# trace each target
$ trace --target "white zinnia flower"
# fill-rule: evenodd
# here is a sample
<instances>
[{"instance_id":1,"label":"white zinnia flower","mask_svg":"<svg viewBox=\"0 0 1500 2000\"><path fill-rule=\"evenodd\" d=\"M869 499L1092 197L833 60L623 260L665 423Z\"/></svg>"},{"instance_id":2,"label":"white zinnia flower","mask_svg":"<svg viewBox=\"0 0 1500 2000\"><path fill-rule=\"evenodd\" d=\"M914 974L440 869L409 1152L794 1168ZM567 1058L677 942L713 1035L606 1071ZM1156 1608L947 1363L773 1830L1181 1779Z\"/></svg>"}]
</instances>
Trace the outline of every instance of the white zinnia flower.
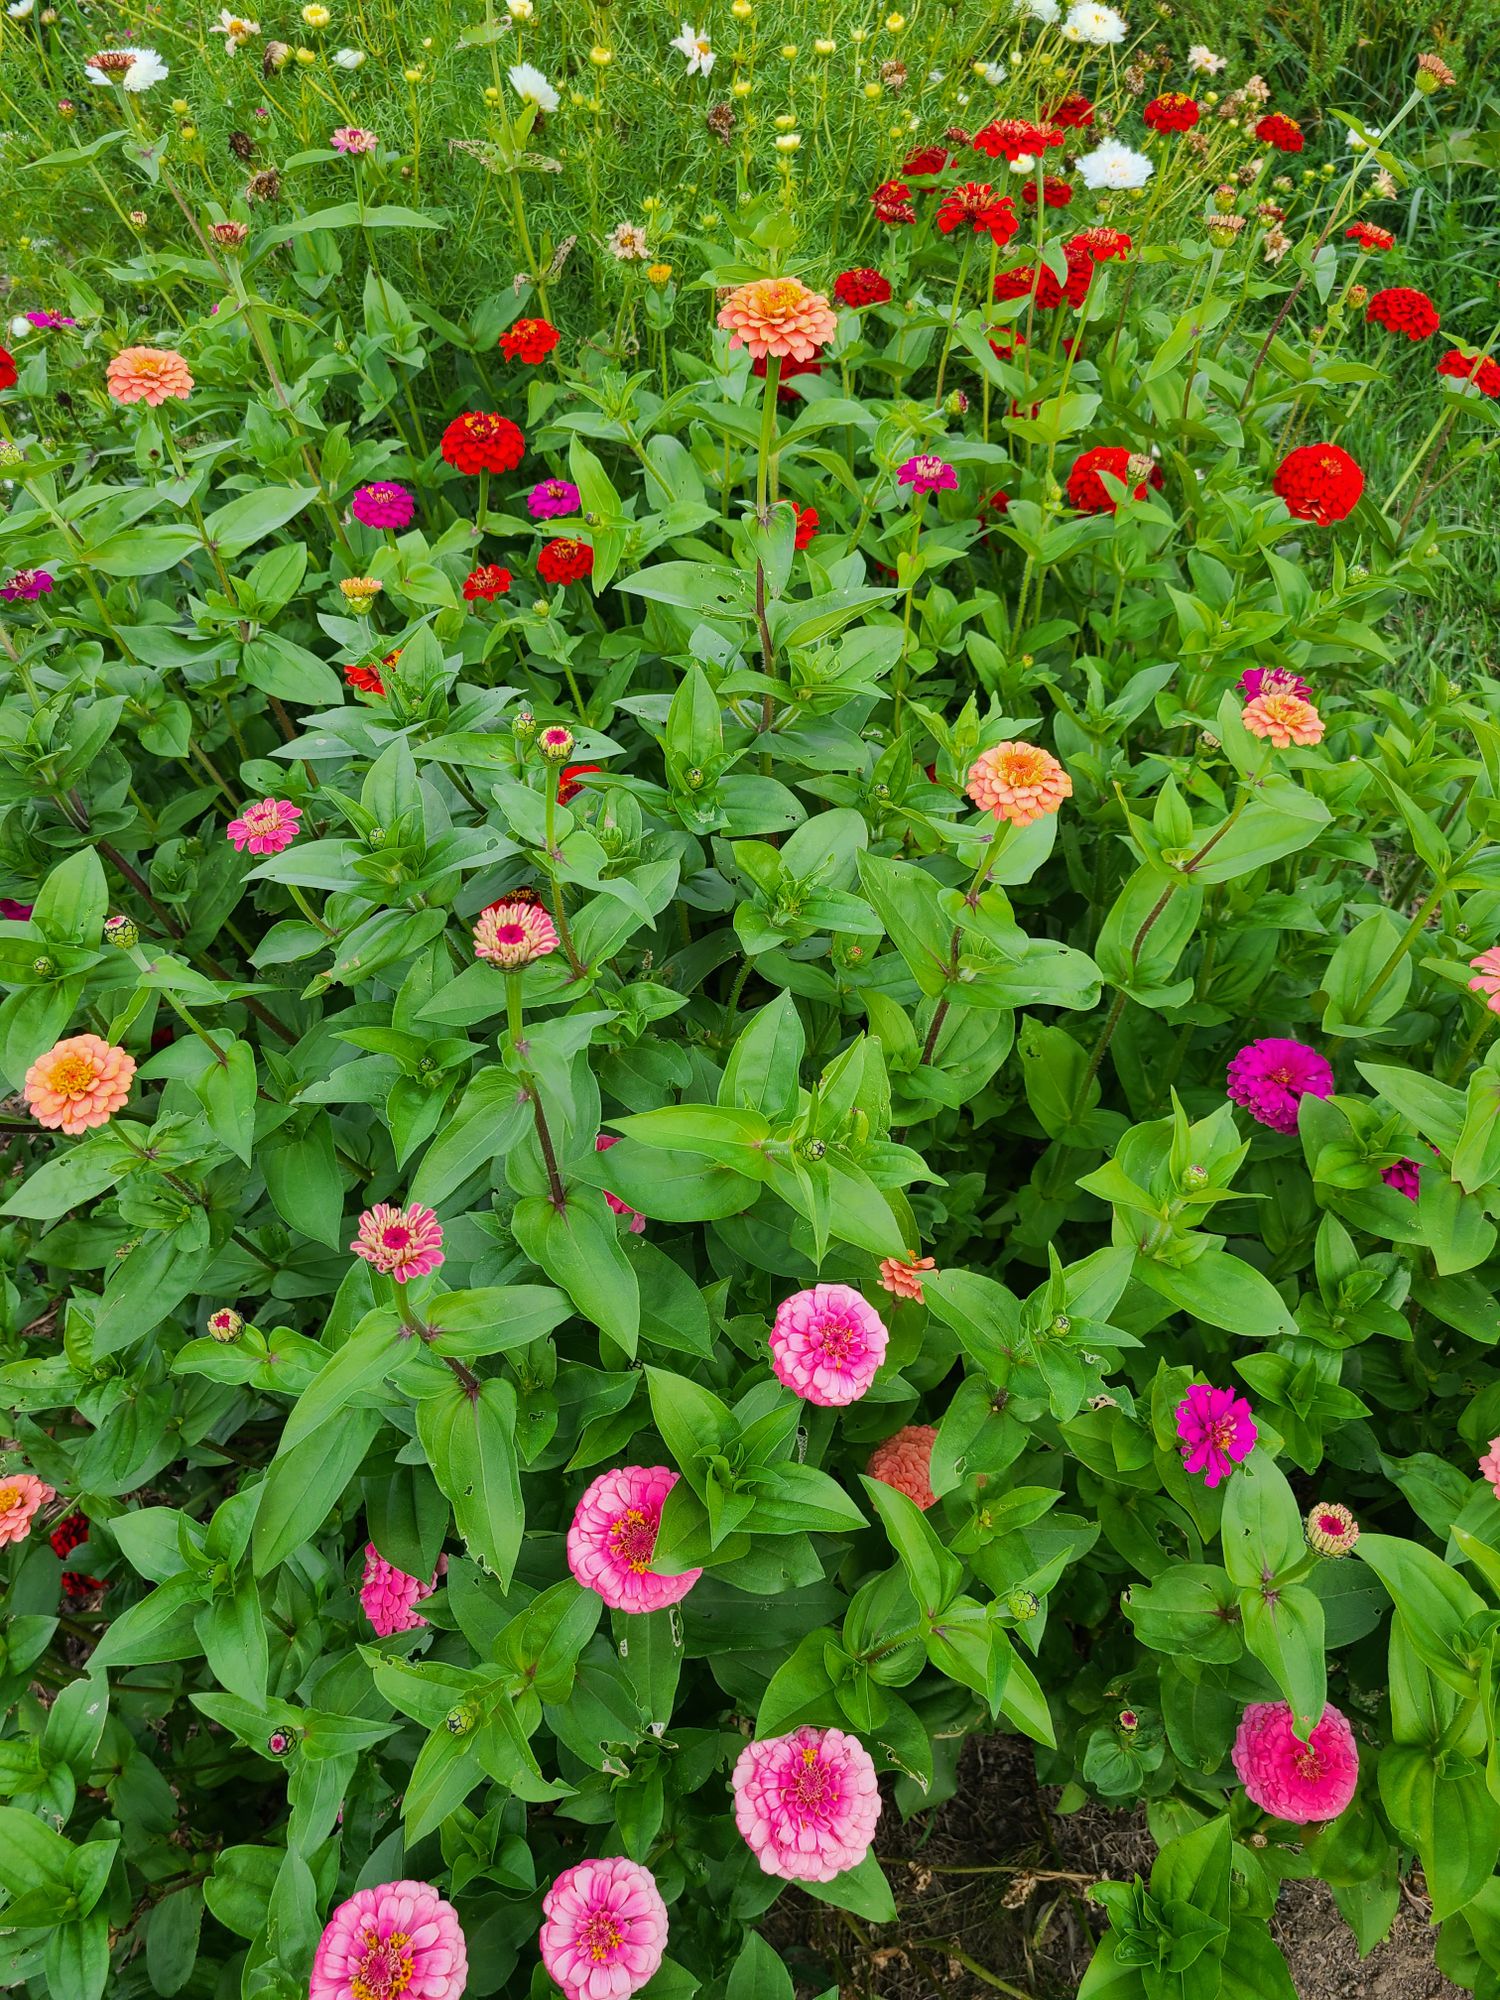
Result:
<instances>
[{"instance_id":1,"label":"white zinnia flower","mask_svg":"<svg viewBox=\"0 0 1500 2000\"><path fill-rule=\"evenodd\" d=\"M30 321L23 315L18 315L12 318L9 329L11 338L18 341L23 339L33 331Z\"/></svg>"},{"instance_id":2,"label":"white zinnia flower","mask_svg":"<svg viewBox=\"0 0 1500 2000\"><path fill-rule=\"evenodd\" d=\"M624 220L616 226L607 240L606 245L611 255L620 261L642 261L649 255L646 231L640 226Z\"/></svg>"},{"instance_id":3,"label":"white zinnia flower","mask_svg":"<svg viewBox=\"0 0 1500 2000\"><path fill-rule=\"evenodd\" d=\"M1017 0L1018 9L1043 26L1048 26L1056 24L1060 16L1061 9L1058 0Z\"/></svg>"},{"instance_id":4,"label":"white zinnia flower","mask_svg":"<svg viewBox=\"0 0 1500 2000\"><path fill-rule=\"evenodd\" d=\"M1066 40L1098 47L1120 43L1125 39L1126 23L1116 10L1095 0L1077 0L1067 14L1062 31Z\"/></svg>"},{"instance_id":5,"label":"white zinnia flower","mask_svg":"<svg viewBox=\"0 0 1500 2000\"><path fill-rule=\"evenodd\" d=\"M129 58L129 64L122 74L123 87L134 94L141 94L170 75L169 67L155 50L147 47L120 50L112 49L99 52L104 56ZM86 75L91 83L107 87L117 79L107 71L98 67L98 58L86 64Z\"/></svg>"},{"instance_id":6,"label":"white zinnia flower","mask_svg":"<svg viewBox=\"0 0 1500 2000\"><path fill-rule=\"evenodd\" d=\"M334 65L348 71L357 70L366 60L365 52L352 48L341 48L334 53L331 59Z\"/></svg>"},{"instance_id":7,"label":"white zinnia flower","mask_svg":"<svg viewBox=\"0 0 1500 2000\"><path fill-rule=\"evenodd\" d=\"M1005 81L1007 74L1006 65L995 61L991 61L978 66L977 72L983 81L991 88L999 88Z\"/></svg>"},{"instance_id":8,"label":"white zinnia flower","mask_svg":"<svg viewBox=\"0 0 1500 2000\"><path fill-rule=\"evenodd\" d=\"M1227 67L1227 58L1212 52L1206 45L1196 44L1190 46L1187 58L1187 66L1192 71L1203 74L1217 74Z\"/></svg>"},{"instance_id":9,"label":"white zinnia flower","mask_svg":"<svg viewBox=\"0 0 1500 2000\"><path fill-rule=\"evenodd\" d=\"M1116 139L1108 139L1077 161L1077 173L1089 190L1129 190L1143 188L1154 172L1154 163L1147 155L1134 151Z\"/></svg>"},{"instance_id":10,"label":"white zinnia flower","mask_svg":"<svg viewBox=\"0 0 1500 2000\"><path fill-rule=\"evenodd\" d=\"M260 34L260 23L234 15L229 9L223 9L218 22L209 24L208 32L225 35L226 51L232 54L241 46Z\"/></svg>"},{"instance_id":11,"label":"white zinnia flower","mask_svg":"<svg viewBox=\"0 0 1500 2000\"><path fill-rule=\"evenodd\" d=\"M533 65L522 63L511 67L508 72L508 81L523 101L534 105L545 114L555 113L560 101L558 92L548 81L542 72Z\"/></svg>"},{"instance_id":12,"label":"white zinnia flower","mask_svg":"<svg viewBox=\"0 0 1500 2000\"><path fill-rule=\"evenodd\" d=\"M670 46L680 52L687 60L687 74L691 76L697 74L708 75L716 60L707 31L696 31L687 21L683 21L680 35L671 41Z\"/></svg>"},{"instance_id":13,"label":"white zinnia flower","mask_svg":"<svg viewBox=\"0 0 1500 2000\"><path fill-rule=\"evenodd\" d=\"M35 0L13 0L13 4L9 5L6 10L9 17L20 20L29 17L34 10Z\"/></svg>"}]
</instances>

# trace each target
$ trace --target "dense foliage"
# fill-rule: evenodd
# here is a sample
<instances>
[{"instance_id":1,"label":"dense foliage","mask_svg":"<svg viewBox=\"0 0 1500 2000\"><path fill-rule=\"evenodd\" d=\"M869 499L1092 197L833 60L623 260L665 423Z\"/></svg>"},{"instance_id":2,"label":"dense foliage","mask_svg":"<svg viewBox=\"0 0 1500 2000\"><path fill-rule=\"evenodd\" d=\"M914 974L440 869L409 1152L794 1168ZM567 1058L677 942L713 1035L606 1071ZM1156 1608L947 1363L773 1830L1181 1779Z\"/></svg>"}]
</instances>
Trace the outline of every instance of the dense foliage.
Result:
<instances>
[{"instance_id":1,"label":"dense foliage","mask_svg":"<svg viewBox=\"0 0 1500 2000\"><path fill-rule=\"evenodd\" d=\"M536 226L554 125L588 149L582 32L519 1L464 42L492 72L481 162L518 268L461 306L425 283L420 252L451 165L354 120L354 78L225 13L220 70L268 108L212 186L168 109L179 56L10 9L49 90L72 89L39 169L100 196L2 350L0 1064L4 1077L1 1876L7 1982L30 1995L456 2000L462 1992L785 2000L791 1980L753 1928L788 1881L870 1924L895 1915L871 1836L952 1796L967 1736L1017 1731L1066 1802L1146 1800L1160 1854L1149 1881L1100 1888L1108 1924L1082 2000L1272 2000L1293 1990L1266 1923L1284 1877L1316 1873L1367 1950L1419 1866L1452 1978L1500 1996L1499 1377L1500 686L1392 671L1392 628L1459 550L1442 510L1486 462L1500 402L1493 329L1424 267L1412 189L1462 87L1426 53L1379 122L1307 116L1170 27L1134 37L1107 6L1037 1L1003 37L946 8L861 28L852 86L902 110L869 175L831 141L825 91L744 137L709 28L633 52L735 159L736 197L691 220L660 201ZM1349 447L1398 393L1421 410L1398 470L1378 486Z\"/></svg>"}]
</instances>

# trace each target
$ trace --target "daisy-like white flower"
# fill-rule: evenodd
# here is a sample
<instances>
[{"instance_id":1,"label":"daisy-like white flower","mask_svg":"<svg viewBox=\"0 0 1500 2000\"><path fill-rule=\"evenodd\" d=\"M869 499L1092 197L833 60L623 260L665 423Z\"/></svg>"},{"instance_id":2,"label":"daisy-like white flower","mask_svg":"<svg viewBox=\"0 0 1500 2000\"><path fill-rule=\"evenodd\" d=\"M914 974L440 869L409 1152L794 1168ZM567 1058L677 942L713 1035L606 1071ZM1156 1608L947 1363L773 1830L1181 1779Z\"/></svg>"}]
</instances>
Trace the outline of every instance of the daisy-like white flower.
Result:
<instances>
[{"instance_id":1,"label":"daisy-like white flower","mask_svg":"<svg viewBox=\"0 0 1500 2000\"><path fill-rule=\"evenodd\" d=\"M334 65L346 71L356 71L366 60L365 52L354 48L341 48L335 52L331 59Z\"/></svg>"},{"instance_id":2,"label":"daisy-like white flower","mask_svg":"<svg viewBox=\"0 0 1500 2000\"><path fill-rule=\"evenodd\" d=\"M1067 14L1062 31L1065 39L1078 44L1095 47L1118 44L1125 39L1126 21L1116 10L1095 0L1077 0Z\"/></svg>"},{"instance_id":3,"label":"daisy-like white flower","mask_svg":"<svg viewBox=\"0 0 1500 2000\"><path fill-rule=\"evenodd\" d=\"M261 33L259 23L236 15L226 8L222 10L218 21L209 25L208 32L224 35L226 43L226 52L232 54Z\"/></svg>"},{"instance_id":4,"label":"daisy-like white flower","mask_svg":"<svg viewBox=\"0 0 1500 2000\"><path fill-rule=\"evenodd\" d=\"M113 49L100 51L86 64L86 75L92 84L107 87L119 81L131 94L141 94L168 77L170 70L157 51L145 46L131 49Z\"/></svg>"},{"instance_id":5,"label":"daisy-like white flower","mask_svg":"<svg viewBox=\"0 0 1500 2000\"><path fill-rule=\"evenodd\" d=\"M606 246L613 257L619 261L643 261L649 254L646 232L644 228L629 222L620 222L606 239Z\"/></svg>"},{"instance_id":6,"label":"daisy-like white flower","mask_svg":"<svg viewBox=\"0 0 1500 2000\"><path fill-rule=\"evenodd\" d=\"M1045 27L1055 25L1060 17L1061 9L1058 0L1018 0L1018 10Z\"/></svg>"},{"instance_id":7,"label":"daisy-like white flower","mask_svg":"<svg viewBox=\"0 0 1500 2000\"><path fill-rule=\"evenodd\" d=\"M507 79L522 101L533 105L545 115L556 111L560 101L559 94L542 72L533 65L522 63L510 67Z\"/></svg>"},{"instance_id":8,"label":"daisy-like white flower","mask_svg":"<svg viewBox=\"0 0 1500 2000\"><path fill-rule=\"evenodd\" d=\"M28 18L34 10L35 0L13 0L13 4L9 5L6 10L8 17L19 20Z\"/></svg>"},{"instance_id":9,"label":"daisy-like white flower","mask_svg":"<svg viewBox=\"0 0 1500 2000\"><path fill-rule=\"evenodd\" d=\"M1089 190L1130 190L1143 188L1154 173L1154 162L1146 155L1135 151L1117 140L1111 139L1103 142L1091 152L1080 157L1077 163L1078 176Z\"/></svg>"},{"instance_id":10,"label":"daisy-like white flower","mask_svg":"<svg viewBox=\"0 0 1500 2000\"><path fill-rule=\"evenodd\" d=\"M670 45L687 59L687 75L708 75L716 59L707 31L696 30L684 20L680 35L671 41Z\"/></svg>"},{"instance_id":11,"label":"daisy-like white flower","mask_svg":"<svg viewBox=\"0 0 1500 2000\"><path fill-rule=\"evenodd\" d=\"M1196 44L1190 46L1187 58L1187 67L1193 72L1212 75L1222 72L1227 67L1227 58L1212 52L1206 45Z\"/></svg>"},{"instance_id":12,"label":"daisy-like white flower","mask_svg":"<svg viewBox=\"0 0 1500 2000\"><path fill-rule=\"evenodd\" d=\"M1005 81L1008 72L1004 64L994 61L983 63L978 66L977 73L982 81L992 88L999 88Z\"/></svg>"}]
</instances>

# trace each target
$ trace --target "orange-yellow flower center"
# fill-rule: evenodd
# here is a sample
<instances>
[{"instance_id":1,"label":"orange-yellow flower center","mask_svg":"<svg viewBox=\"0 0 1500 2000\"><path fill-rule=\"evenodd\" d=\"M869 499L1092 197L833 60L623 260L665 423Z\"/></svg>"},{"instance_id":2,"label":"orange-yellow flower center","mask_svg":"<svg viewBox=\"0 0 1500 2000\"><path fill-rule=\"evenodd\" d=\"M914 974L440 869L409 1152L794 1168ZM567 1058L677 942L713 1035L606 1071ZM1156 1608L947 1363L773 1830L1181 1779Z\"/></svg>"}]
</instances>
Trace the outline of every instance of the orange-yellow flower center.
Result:
<instances>
[{"instance_id":1,"label":"orange-yellow flower center","mask_svg":"<svg viewBox=\"0 0 1500 2000\"><path fill-rule=\"evenodd\" d=\"M632 1507L623 1512L612 1524L609 1533L610 1552L638 1575L648 1573L657 1535L657 1524L643 1509Z\"/></svg>"},{"instance_id":2,"label":"orange-yellow flower center","mask_svg":"<svg viewBox=\"0 0 1500 2000\"><path fill-rule=\"evenodd\" d=\"M746 288L746 301L756 314L767 319L780 318L798 309L808 296L805 286L793 279L776 279L757 282Z\"/></svg>"},{"instance_id":3,"label":"orange-yellow flower center","mask_svg":"<svg viewBox=\"0 0 1500 2000\"><path fill-rule=\"evenodd\" d=\"M1036 746L1022 745L1006 751L998 759L996 775L1001 781L1015 786L1038 785L1045 781L1051 759L1046 752Z\"/></svg>"},{"instance_id":4,"label":"orange-yellow flower center","mask_svg":"<svg viewBox=\"0 0 1500 2000\"><path fill-rule=\"evenodd\" d=\"M87 1095L97 1080L94 1064L87 1055L74 1052L59 1058L52 1066L46 1077L47 1086L58 1096L76 1098Z\"/></svg>"},{"instance_id":5,"label":"orange-yellow flower center","mask_svg":"<svg viewBox=\"0 0 1500 2000\"><path fill-rule=\"evenodd\" d=\"M23 1504L21 1491L18 1485L12 1482L0 1486L0 1515L8 1514Z\"/></svg>"},{"instance_id":6,"label":"orange-yellow flower center","mask_svg":"<svg viewBox=\"0 0 1500 2000\"><path fill-rule=\"evenodd\" d=\"M405 1934L397 1932L383 1939L372 1928L364 1933L365 1950L354 1971L350 1983L351 2000L398 2000L410 1987L414 1974L413 1958L408 1948L411 1939Z\"/></svg>"},{"instance_id":7,"label":"orange-yellow flower center","mask_svg":"<svg viewBox=\"0 0 1500 2000\"><path fill-rule=\"evenodd\" d=\"M1292 1758L1299 1775L1308 1782L1314 1782L1323 1776L1323 1766L1316 1750L1310 1744L1300 1745Z\"/></svg>"}]
</instances>

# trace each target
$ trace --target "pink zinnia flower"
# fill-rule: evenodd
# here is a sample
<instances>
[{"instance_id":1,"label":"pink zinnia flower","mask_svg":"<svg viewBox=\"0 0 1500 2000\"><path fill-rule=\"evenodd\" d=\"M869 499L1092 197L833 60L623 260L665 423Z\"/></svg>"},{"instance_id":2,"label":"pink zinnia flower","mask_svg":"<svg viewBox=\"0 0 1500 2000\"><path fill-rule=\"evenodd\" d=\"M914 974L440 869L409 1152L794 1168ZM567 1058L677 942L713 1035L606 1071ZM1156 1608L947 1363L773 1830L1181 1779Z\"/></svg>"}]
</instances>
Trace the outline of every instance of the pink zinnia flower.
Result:
<instances>
[{"instance_id":1,"label":"pink zinnia flower","mask_svg":"<svg viewBox=\"0 0 1500 2000\"><path fill-rule=\"evenodd\" d=\"M1414 1202L1420 1198L1420 1162L1408 1156L1404 1156L1390 1166L1381 1171L1380 1178L1384 1184Z\"/></svg>"},{"instance_id":2,"label":"pink zinnia flower","mask_svg":"<svg viewBox=\"0 0 1500 2000\"><path fill-rule=\"evenodd\" d=\"M1359 1772L1357 1749L1349 1721L1330 1703L1305 1744L1296 1736L1291 1709L1285 1702L1249 1704L1242 1716L1231 1753L1234 1768L1253 1804L1274 1817L1297 1825L1336 1819L1350 1803L1356 1791Z\"/></svg>"},{"instance_id":3,"label":"pink zinnia flower","mask_svg":"<svg viewBox=\"0 0 1500 2000\"><path fill-rule=\"evenodd\" d=\"M938 1433L931 1425L908 1425L874 1447L866 1468L868 1476L888 1485L908 1497L924 1512L937 1502L930 1481L931 1457Z\"/></svg>"},{"instance_id":4,"label":"pink zinnia flower","mask_svg":"<svg viewBox=\"0 0 1500 2000\"><path fill-rule=\"evenodd\" d=\"M645 1217L614 1194L604 1189L604 1198L609 1208L617 1215L628 1219L630 1234L642 1234L645 1228ZM606 1151L619 1143L619 1135L598 1134L595 1141L595 1152Z\"/></svg>"},{"instance_id":5,"label":"pink zinnia flower","mask_svg":"<svg viewBox=\"0 0 1500 2000\"><path fill-rule=\"evenodd\" d=\"M28 1067L21 1090L33 1115L42 1126L73 1136L104 1125L127 1103L137 1062L128 1052L91 1033L62 1039Z\"/></svg>"},{"instance_id":6,"label":"pink zinnia flower","mask_svg":"<svg viewBox=\"0 0 1500 2000\"><path fill-rule=\"evenodd\" d=\"M569 481L554 478L542 481L532 489L528 496L528 508L534 519L549 519L578 514L581 506L581 496L578 487Z\"/></svg>"},{"instance_id":7,"label":"pink zinnia flower","mask_svg":"<svg viewBox=\"0 0 1500 2000\"><path fill-rule=\"evenodd\" d=\"M352 1252L400 1283L429 1274L444 1263L442 1227L431 1209L415 1204L403 1209L382 1201L360 1215L357 1238L349 1245Z\"/></svg>"},{"instance_id":8,"label":"pink zinnia flower","mask_svg":"<svg viewBox=\"0 0 1500 2000\"><path fill-rule=\"evenodd\" d=\"M376 482L358 488L353 495L351 510L356 520L380 530L405 528L411 521L415 511L414 499L408 489L398 483Z\"/></svg>"},{"instance_id":9,"label":"pink zinnia flower","mask_svg":"<svg viewBox=\"0 0 1500 2000\"><path fill-rule=\"evenodd\" d=\"M828 1408L846 1405L862 1397L872 1384L887 1348L888 1330L879 1315L856 1290L842 1283L820 1284L792 1295L778 1307L770 1339L772 1367L777 1379L806 1401Z\"/></svg>"},{"instance_id":10,"label":"pink zinnia flower","mask_svg":"<svg viewBox=\"0 0 1500 2000\"><path fill-rule=\"evenodd\" d=\"M827 1882L859 1864L870 1848L882 1806L873 1761L858 1739L840 1730L803 1726L788 1735L751 1743L741 1752L732 1775L736 1825L766 1873L793 1881Z\"/></svg>"},{"instance_id":11,"label":"pink zinnia flower","mask_svg":"<svg viewBox=\"0 0 1500 2000\"><path fill-rule=\"evenodd\" d=\"M515 970L557 949L558 937L552 918L539 904L516 898L501 901L489 906L480 914L473 931L476 957L507 971Z\"/></svg>"},{"instance_id":12,"label":"pink zinnia flower","mask_svg":"<svg viewBox=\"0 0 1500 2000\"><path fill-rule=\"evenodd\" d=\"M365 1564L360 1591L361 1605L377 1636L383 1638L426 1626L427 1621L415 1611L415 1605L434 1594L443 1563L430 1583L407 1574L385 1560L372 1541L365 1546Z\"/></svg>"},{"instance_id":13,"label":"pink zinnia flower","mask_svg":"<svg viewBox=\"0 0 1500 2000\"><path fill-rule=\"evenodd\" d=\"M543 1899L544 1921L539 1940L541 1957L549 1975L571 2000L623 2000L650 1980L661 1965L668 1933L667 1911L653 1876L646 1867L619 1856L582 1862L559 1875Z\"/></svg>"},{"instance_id":14,"label":"pink zinnia flower","mask_svg":"<svg viewBox=\"0 0 1500 2000\"><path fill-rule=\"evenodd\" d=\"M663 1505L681 1475L671 1468L629 1466L604 1473L593 1480L580 1500L567 1536L568 1563L573 1576L584 1587L594 1590L610 1608L632 1613L658 1611L682 1600L700 1578L700 1568L673 1577L656 1573L651 1568Z\"/></svg>"},{"instance_id":15,"label":"pink zinnia flower","mask_svg":"<svg viewBox=\"0 0 1500 2000\"><path fill-rule=\"evenodd\" d=\"M0 1479L0 1547L24 1540L29 1535L33 1518L39 1508L49 1503L56 1497L54 1489L29 1472L17 1472Z\"/></svg>"},{"instance_id":16,"label":"pink zinnia flower","mask_svg":"<svg viewBox=\"0 0 1500 2000\"><path fill-rule=\"evenodd\" d=\"M1238 686L1247 703L1265 693L1292 693L1307 701L1311 700L1312 690L1302 678L1282 668L1248 668L1242 673Z\"/></svg>"},{"instance_id":17,"label":"pink zinnia flower","mask_svg":"<svg viewBox=\"0 0 1500 2000\"><path fill-rule=\"evenodd\" d=\"M1500 946L1494 946L1470 961L1470 968L1479 975L1468 982L1470 990L1484 993L1487 997L1486 1004L1489 1010L1500 1014Z\"/></svg>"},{"instance_id":18,"label":"pink zinnia flower","mask_svg":"<svg viewBox=\"0 0 1500 2000\"><path fill-rule=\"evenodd\" d=\"M1244 1046L1228 1064L1227 1093L1231 1100L1249 1110L1257 1122L1286 1135L1298 1130L1298 1106L1304 1094L1326 1099L1333 1091L1333 1072L1327 1060L1313 1048L1292 1039L1266 1038Z\"/></svg>"},{"instance_id":19,"label":"pink zinnia flower","mask_svg":"<svg viewBox=\"0 0 1500 2000\"><path fill-rule=\"evenodd\" d=\"M290 846L296 837L302 809L288 801L269 798L246 805L238 817L228 823L226 835L238 852L247 850L254 855L275 854Z\"/></svg>"},{"instance_id":20,"label":"pink zinnia flower","mask_svg":"<svg viewBox=\"0 0 1500 2000\"><path fill-rule=\"evenodd\" d=\"M358 127L342 126L332 132L330 142L335 150L346 155L363 155L374 151L378 143L377 136L374 132Z\"/></svg>"},{"instance_id":21,"label":"pink zinnia flower","mask_svg":"<svg viewBox=\"0 0 1500 2000\"><path fill-rule=\"evenodd\" d=\"M411 1879L359 1890L335 1910L320 1938L311 1969L309 2000L461 2000L468 1974L466 1944L456 1911L431 1885Z\"/></svg>"},{"instance_id":22,"label":"pink zinnia flower","mask_svg":"<svg viewBox=\"0 0 1500 2000\"><path fill-rule=\"evenodd\" d=\"M1258 1434L1249 1403L1233 1391L1195 1382L1174 1411L1185 1469L1190 1474L1206 1473L1205 1485L1215 1489L1254 1448Z\"/></svg>"},{"instance_id":23,"label":"pink zinnia flower","mask_svg":"<svg viewBox=\"0 0 1500 2000\"><path fill-rule=\"evenodd\" d=\"M958 482L955 468L935 455L924 453L913 456L903 463L897 473L898 483L912 487L917 496L935 490L953 490L957 488Z\"/></svg>"},{"instance_id":24,"label":"pink zinnia flower","mask_svg":"<svg viewBox=\"0 0 1500 2000\"><path fill-rule=\"evenodd\" d=\"M1500 1499L1500 1436L1491 1440L1488 1452L1479 1462L1478 1471L1491 1485L1498 1499Z\"/></svg>"}]
</instances>

